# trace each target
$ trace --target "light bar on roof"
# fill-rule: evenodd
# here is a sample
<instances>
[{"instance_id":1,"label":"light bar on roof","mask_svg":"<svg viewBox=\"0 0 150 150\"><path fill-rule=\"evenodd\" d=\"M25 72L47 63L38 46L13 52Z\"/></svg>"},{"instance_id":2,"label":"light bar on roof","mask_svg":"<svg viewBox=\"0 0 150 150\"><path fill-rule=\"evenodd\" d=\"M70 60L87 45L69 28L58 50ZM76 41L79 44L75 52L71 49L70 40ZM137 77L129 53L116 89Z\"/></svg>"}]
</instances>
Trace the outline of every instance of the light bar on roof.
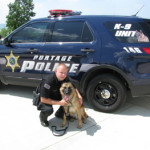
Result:
<instances>
[{"instance_id":1,"label":"light bar on roof","mask_svg":"<svg viewBox=\"0 0 150 150\"><path fill-rule=\"evenodd\" d=\"M69 10L55 9L57 10L49 10L51 16L57 17L60 16L66 16L79 15L81 14L81 12Z\"/></svg>"}]
</instances>

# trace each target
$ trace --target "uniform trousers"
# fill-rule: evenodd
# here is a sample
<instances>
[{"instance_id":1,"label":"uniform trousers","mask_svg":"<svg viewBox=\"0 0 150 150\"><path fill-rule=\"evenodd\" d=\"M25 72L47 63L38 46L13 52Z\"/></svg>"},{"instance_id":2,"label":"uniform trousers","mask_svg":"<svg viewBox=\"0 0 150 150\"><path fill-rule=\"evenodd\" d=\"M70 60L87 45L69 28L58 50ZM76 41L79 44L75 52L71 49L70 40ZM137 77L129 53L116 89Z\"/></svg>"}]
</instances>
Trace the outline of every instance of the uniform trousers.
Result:
<instances>
[{"instance_id":1,"label":"uniform trousers","mask_svg":"<svg viewBox=\"0 0 150 150\"><path fill-rule=\"evenodd\" d=\"M41 102L40 102L37 108L37 109L41 111L40 113L40 117L39 115L41 121L47 121L47 118L54 112L53 107L52 105L45 104ZM60 107L57 111L56 113L58 114L62 114L63 116L64 110L62 106L60 106Z\"/></svg>"}]
</instances>

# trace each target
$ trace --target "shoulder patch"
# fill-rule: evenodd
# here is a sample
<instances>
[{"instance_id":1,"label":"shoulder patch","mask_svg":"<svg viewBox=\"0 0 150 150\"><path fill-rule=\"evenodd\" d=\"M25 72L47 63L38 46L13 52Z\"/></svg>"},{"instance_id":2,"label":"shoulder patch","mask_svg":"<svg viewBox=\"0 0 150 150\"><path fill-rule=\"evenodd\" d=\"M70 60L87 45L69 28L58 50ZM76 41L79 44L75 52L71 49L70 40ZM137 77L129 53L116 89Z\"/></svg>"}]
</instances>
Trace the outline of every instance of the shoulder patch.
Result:
<instances>
[{"instance_id":1,"label":"shoulder patch","mask_svg":"<svg viewBox=\"0 0 150 150\"><path fill-rule=\"evenodd\" d=\"M45 88L49 90L50 88L50 84L49 86L46 82L44 85L44 89Z\"/></svg>"}]
</instances>

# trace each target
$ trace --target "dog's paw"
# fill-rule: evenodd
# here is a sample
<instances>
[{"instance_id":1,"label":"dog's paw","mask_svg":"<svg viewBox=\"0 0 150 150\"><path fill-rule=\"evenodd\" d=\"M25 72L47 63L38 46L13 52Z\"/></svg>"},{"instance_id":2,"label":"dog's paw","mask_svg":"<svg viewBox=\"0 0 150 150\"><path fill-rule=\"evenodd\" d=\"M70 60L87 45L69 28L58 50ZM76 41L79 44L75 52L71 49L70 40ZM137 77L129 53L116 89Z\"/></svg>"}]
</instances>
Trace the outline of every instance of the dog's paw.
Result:
<instances>
[{"instance_id":1,"label":"dog's paw","mask_svg":"<svg viewBox=\"0 0 150 150\"><path fill-rule=\"evenodd\" d=\"M78 125L78 128L81 129L82 127L82 125Z\"/></svg>"},{"instance_id":2,"label":"dog's paw","mask_svg":"<svg viewBox=\"0 0 150 150\"><path fill-rule=\"evenodd\" d=\"M87 122L87 120L85 119L83 119L83 123L86 124Z\"/></svg>"},{"instance_id":3,"label":"dog's paw","mask_svg":"<svg viewBox=\"0 0 150 150\"><path fill-rule=\"evenodd\" d=\"M64 127L65 126L64 122L61 126L62 127Z\"/></svg>"}]
</instances>

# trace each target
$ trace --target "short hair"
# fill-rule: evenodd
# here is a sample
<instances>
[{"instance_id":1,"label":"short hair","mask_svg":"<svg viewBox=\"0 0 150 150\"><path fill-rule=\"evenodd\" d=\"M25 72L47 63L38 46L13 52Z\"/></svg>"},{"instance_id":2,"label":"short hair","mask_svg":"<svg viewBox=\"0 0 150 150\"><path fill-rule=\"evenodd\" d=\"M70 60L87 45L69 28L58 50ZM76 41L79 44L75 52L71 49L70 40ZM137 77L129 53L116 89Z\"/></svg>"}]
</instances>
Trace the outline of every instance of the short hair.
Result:
<instances>
[{"instance_id":1,"label":"short hair","mask_svg":"<svg viewBox=\"0 0 150 150\"><path fill-rule=\"evenodd\" d=\"M57 71L58 67L60 67L61 66L66 68L68 70L67 66L63 63L62 63L58 64L58 65L56 69Z\"/></svg>"}]
</instances>

